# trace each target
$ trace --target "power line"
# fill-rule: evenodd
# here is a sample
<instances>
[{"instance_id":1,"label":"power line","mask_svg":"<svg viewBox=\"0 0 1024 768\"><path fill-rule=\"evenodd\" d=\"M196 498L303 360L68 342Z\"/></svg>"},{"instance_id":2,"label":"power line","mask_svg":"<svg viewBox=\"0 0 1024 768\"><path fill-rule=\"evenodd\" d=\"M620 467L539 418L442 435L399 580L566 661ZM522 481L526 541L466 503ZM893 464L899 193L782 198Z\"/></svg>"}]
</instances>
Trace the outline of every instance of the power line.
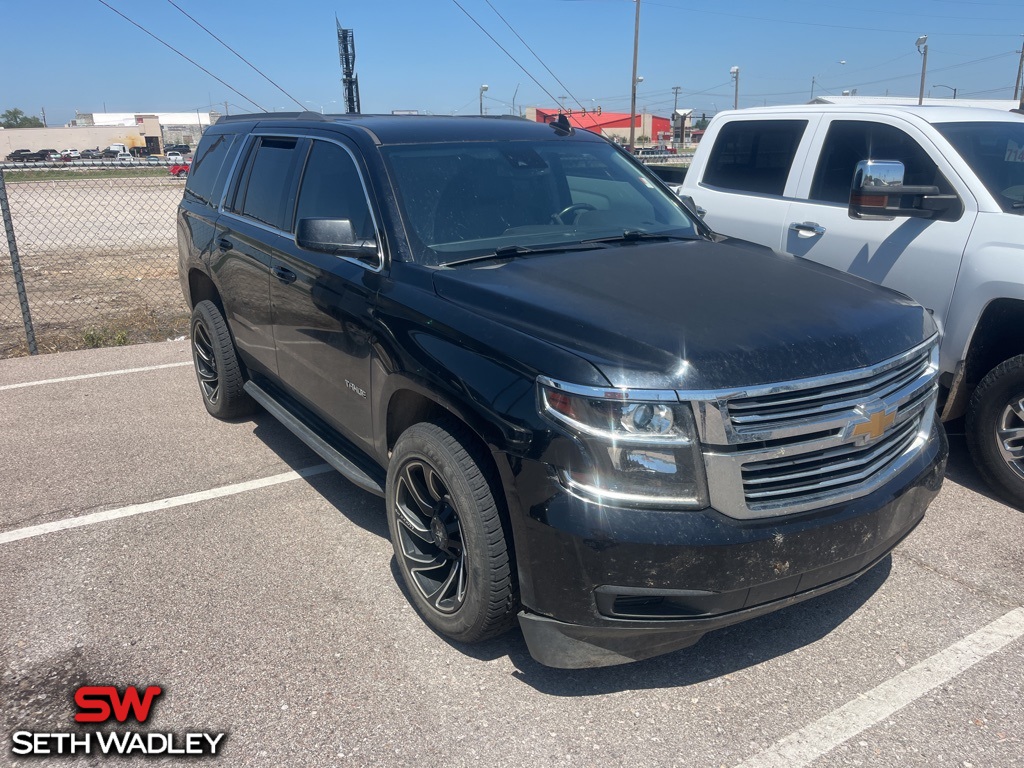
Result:
<instances>
[{"instance_id":1,"label":"power line","mask_svg":"<svg viewBox=\"0 0 1024 768\"><path fill-rule=\"evenodd\" d=\"M210 76L232 91L264 112L268 111L256 102L239 91L195 61L130 18L120 11L110 5L104 0L97 0L102 4L142 31Z\"/></svg>"},{"instance_id":2,"label":"power line","mask_svg":"<svg viewBox=\"0 0 1024 768\"><path fill-rule=\"evenodd\" d=\"M505 48L456 0L451 1L514 63L550 98L553 104L559 100L549 91Z\"/></svg>"},{"instance_id":3,"label":"power line","mask_svg":"<svg viewBox=\"0 0 1024 768\"><path fill-rule=\"evenodd\" d=\"M585 115L589 115L595 127L600 124L593 115L587 112L585 107L580 101L562 81L555 74L495 7L489 0L484 0L492 10L505 24L534 57L565 91L569 96L583 111Z\"/></svg>"},{"instance_id":4,"label":"power line","mask_svg":"<svg viewBox=\"0 0 1024 768\"><path fill-rule=\"evenodd\" d=\"M218 42L280 91L299 106L300 110L305 110L305 106L301 103L274 81L225 42L183 9L172 0L168 0L169 3Z\"/></svg>"}]
</instances>

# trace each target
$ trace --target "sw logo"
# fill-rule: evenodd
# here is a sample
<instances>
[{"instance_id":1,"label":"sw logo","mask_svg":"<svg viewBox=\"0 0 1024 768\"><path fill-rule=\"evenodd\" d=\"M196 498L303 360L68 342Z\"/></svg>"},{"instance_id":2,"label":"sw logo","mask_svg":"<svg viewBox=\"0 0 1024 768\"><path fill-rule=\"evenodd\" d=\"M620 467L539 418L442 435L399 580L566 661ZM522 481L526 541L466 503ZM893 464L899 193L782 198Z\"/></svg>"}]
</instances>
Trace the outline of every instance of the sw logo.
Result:
<instances>
[{"instance_id":1,"label":"sw logo","mask_svg":"<svg viewBox=\"0 0 1024 768\"><path fill-rule=\"evenodd\" d=\"M148 719L154 699L163 693L162 688L158 686L148 686L140 700L138 688L128 685L122 695L115 686L108 685L80 687L75 693L74 700L80 711L74 717L75 721L81 723L100 723L108 721L113 716L120 723L124 723L130 716L138 722L143 724Z\"/></svg>"},{"instance_id":2,"label":"sw logo","mask_svg":"<svg viewBox=\"0 0 1024 768\"><path fill-rule=\"evenodd\" d=\"M12 735L11 753L15 755L72 755L215 756L223 745L227 733L195 732L184 733L122 730L61 732L17 730ZM73 718L76 723L108 724L114 726L133 720L141 724L149 720L156 698L164 693L162 686L150 685L141 693L137 686L127 686L122 691L112 685L87 685L77 689L74 694L74 702L78 710Z\"/></svg>"}]
</instances>

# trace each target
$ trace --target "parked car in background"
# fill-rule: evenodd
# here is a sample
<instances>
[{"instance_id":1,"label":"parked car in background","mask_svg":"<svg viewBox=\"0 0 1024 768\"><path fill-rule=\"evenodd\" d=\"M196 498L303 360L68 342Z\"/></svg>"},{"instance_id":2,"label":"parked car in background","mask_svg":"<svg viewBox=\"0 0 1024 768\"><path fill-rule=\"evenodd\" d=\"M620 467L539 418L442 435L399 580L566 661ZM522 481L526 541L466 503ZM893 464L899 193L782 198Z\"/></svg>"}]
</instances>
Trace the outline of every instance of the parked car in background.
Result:
<instances>
[{"instance_id":1,"label":"parked car in background","mask_svg":"<svg viewBox=\"0 0 1024 768\"><path fill-rule=\"evenodd\" d=\"M36 153L31 150L25 149L17 149L6 156L6 160L10 162L34 162L37 158Z\"/></svg>"},{"instance_id":2,"label":"parked car in background","mask_svg":"<svg viewBox=\"0 0 1024 768\"><path fill-rule=\"evenodd\" d=\"M75 149L65 149L60 152L61 157L64 159L80 159L81 155L80 151Z\"/></svg>"},{"instance_id":3,"label":"parked car in background","mask_svg":"<svg viewBox=\"0 0 1024 768\"><path fill-rule=\"evenodd\" d=\"M176 177L183 178L188 176L190 165L189 163L183 163L181 164L174 164L169 167L169 173Z\"/></svg>"},{"instance_id":4,"label":"parked car in background","mask_svg":"<svg viewBox=\"0 0 1024 768\"><path fill-rule=\"evenodd\" d=\"M185 154L191 154L191 149L190 145L186 144L173 144L171 145L166 145L164 149L165 149L165 153L175 152L179 152L184 155Z\"/></svg>"},{"instance_id":5,"label":"parked car in background","mask_svg":"<svg viewBox=\"0 0 1024 768\"><path fill-rule=\"evenodd\" d=\"M180 152L176 151L169 151L165 153L165 158L168 163L178 163L176 164L184 163L184 156Z\"/></svg>"},{"instance_id":6,"label":"parked car in background","mask_svg":"<svg viewBox=\"0 0 1024 768\"><path fill-rule=\"evenodd\" d=\"M133 156L127 152L122 152L117 154L115 159L119 164L124 165L129 165L133 164L134 160Z\"/></svg>"},{"instance_id":7,"label":"parked car in background","mask_svg":"<svg viewBox=\"0 0 1024 768\"><path fill-rule=\"evenodd\" d=\"M60 161L62 157L61 153L55 149L44 149L39 152L41 161Z\"/></svg>"},{"instance_id":8,"label":"parked car in background","mask_svg":"<svg viewBox=\"0 0 1024 768\"><path fill-rule=\"evenodd\" d=\"M870 280L904 293L930 310L942 330L939 402L943 421L964 417L969 451L981 474L1004 499L1024 510L1024 290L1024 120L1018 113L956 106L800 105L721 112L711 121L682 184L682 192L706 213L706 221L715 231L754 242Z\"/></svg>"},{"instance_id":9,"label":"parked car in background","mask_svg":"<svg viewBox=\"0 0 1024 768\"><path fill-rule=\"evenodd\" d=\"M99 159L103 157L103 152L97 148L93 149L87 149L80 151L80 159Z\"/></svg>"}]
</instances>

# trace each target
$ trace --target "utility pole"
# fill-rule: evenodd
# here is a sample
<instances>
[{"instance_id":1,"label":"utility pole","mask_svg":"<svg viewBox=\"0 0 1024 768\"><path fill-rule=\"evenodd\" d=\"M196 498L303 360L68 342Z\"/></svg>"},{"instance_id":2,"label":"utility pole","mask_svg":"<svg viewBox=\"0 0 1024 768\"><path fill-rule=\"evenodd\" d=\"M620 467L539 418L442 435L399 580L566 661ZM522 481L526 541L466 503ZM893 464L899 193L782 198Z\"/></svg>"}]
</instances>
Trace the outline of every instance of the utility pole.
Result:
<instances>
[{"instance_id":1,"label":"utility pole","mask_svg":"<svg viewBox=\"0 0 1024 768\"><path fill-rule=\"evenodd\" d=\"M225 116L230 114L229 109L229 103L228 101L224 101L225 113L224 111Z\"/></svg>"},{"instance_id":2,"label":"utility pole","mask_svg":"<svg viewBox=\"0 0 1024 768\"><path fill-rule=\"evenodd\" d=\"M674 86L672 89L674 96L674 102L673 115L678 109L678 97L681 90L681 86Z\"/></svg>"},{"instance_id":3,"label":"utility pole","mask_svg":"<svg viewBox=\"0 0 1024 768\"><path fill-rule=\"evenodd\" d=\"M41 107L41 113L43 125L44 128L47 127L47 122L46 118L45 107Z\"/></svg>"},{"instance_id":4,"label":"utility pole","mask_svg":"<svg viewBox=\"0 0 1024 768\"><path fill-rule=\"evenodd\" d=\"M927 35L923 35L917 39L916 44L918 51L923 55L921 76L918 105L923 105L928 54Z\"/></svg>"},{"instance_id":5,"label":"utility pole","mask_svg":"<svg viewBox=\"0 0 1024 768\"><path fill-rule=\"evenodd\" d=\"M631 96L631 101L630 116L631 120L629 136L629 151L634 153L635 147L636 105L637 71L638 63L638 53L640 10L640 0L634 0L636 4L634 32L633 60L632 65Z\"/></svg>"},{"instance_id":6,"label":"utility pole","mask_svg":"<svg viewBox=\"0 0 1024 768\"><path fill-rule=\"evenodd\" d=\"M734 110L738 108L739 75L741 69L737 66L733 66L730 70L730 73L735 82L734 101Z\"/></svg>"},{"instance_id":7,"label":"utility pole","mask_svg":"<svg viewBox=\"0 0 1024 768\"><path fill-rule=\"evenodd\" d=\"M811 88L810 99L813 103L814 96L814 92L816 83L816 76L812 76L812 81Z\"/></svg>"},{"instance_id":8,"label":"utility pole","mask_svg":"<svg viewBox=\"0 0 1024 768\"><path fill-rule=\"evenodd\" d=\"M1016 79L1015 78L1014 100L1018 100L1022 77L1024 74L1024 44L1022 44L1021 54ZM1021 98L1024 98L1023 94Z\"/></svg>"}]
</instances>

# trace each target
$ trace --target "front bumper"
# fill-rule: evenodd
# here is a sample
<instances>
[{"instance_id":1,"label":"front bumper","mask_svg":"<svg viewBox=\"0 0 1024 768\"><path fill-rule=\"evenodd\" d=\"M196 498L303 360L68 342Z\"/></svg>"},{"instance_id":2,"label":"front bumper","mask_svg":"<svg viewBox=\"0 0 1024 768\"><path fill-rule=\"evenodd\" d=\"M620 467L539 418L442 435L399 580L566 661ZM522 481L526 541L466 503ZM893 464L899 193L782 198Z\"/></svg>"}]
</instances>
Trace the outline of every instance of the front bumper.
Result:
<instances>
[{"instance_id":1,"label":"front bumper","mask_svg":"<svg viewBox=\"0 0 1024 768\"><path fill-rule=\"evenodd\" d=\"M531 655L546 666L569 668L607 666L643 659L691 645L709 631L759 616L848 584L881 560L920 522L927 507L941 487L948 450L943 428L935 417L929 439L905 470L885 485L859 499L795 515L741 521L711 509L692 511L617 508L590 503L562 492L526 510L516 527L516 544L524 609L519 618Z\"/></svg>"}]
</instances>

